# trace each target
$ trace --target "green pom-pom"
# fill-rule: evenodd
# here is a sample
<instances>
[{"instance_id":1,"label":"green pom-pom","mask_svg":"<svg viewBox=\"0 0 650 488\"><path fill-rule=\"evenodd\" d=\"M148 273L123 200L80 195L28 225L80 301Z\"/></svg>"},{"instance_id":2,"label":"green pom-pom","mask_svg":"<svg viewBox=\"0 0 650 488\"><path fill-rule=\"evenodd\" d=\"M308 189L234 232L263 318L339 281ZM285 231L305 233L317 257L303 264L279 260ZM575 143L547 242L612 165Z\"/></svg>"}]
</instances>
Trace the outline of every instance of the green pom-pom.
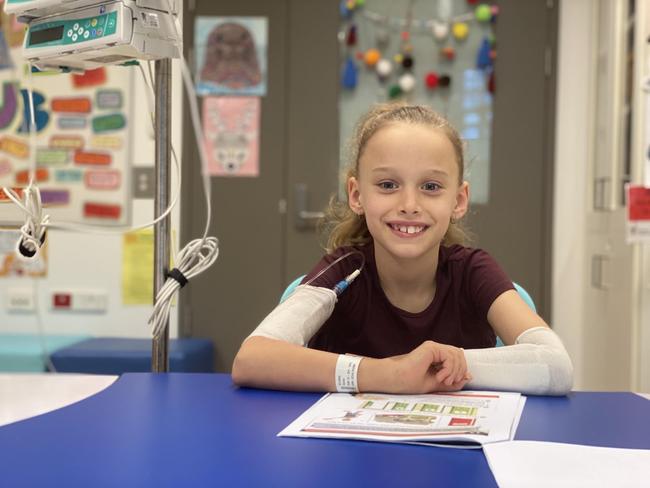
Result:
<instances>
[{"instance_id":1,"label":"green pom-pom","mask_svg":"<svg viewBox=\"0 0 650 488\"><path fill-rule=\"evenodd\" d=\"M398 97L402 94L402 90L399 85L395 84L395 85L390 86L388 92L389 99L394 99Z\"/></svg>"},{"instance_id":2,"label":"green pom-pom","mask_svg":"<svg viewBox=\"0 0 650 488\"><path fill-rule=\"evenodd\" d=\"M492 15L491 11L491 7L487 4L481 4L476 7L475 12L475 17L477 21L482 22L487 22L491 20Z\"/></svg>"},{"instance_id":3,"label":"green pom-pom","mask_svg":"<svg viewBox=\"0 0 650 488\"><path fill-rule=\"evenodd\" d=\"M356 6L359 7L363 7L365 4L365 0L356 0Z\"/></svg>"}]
</instances>

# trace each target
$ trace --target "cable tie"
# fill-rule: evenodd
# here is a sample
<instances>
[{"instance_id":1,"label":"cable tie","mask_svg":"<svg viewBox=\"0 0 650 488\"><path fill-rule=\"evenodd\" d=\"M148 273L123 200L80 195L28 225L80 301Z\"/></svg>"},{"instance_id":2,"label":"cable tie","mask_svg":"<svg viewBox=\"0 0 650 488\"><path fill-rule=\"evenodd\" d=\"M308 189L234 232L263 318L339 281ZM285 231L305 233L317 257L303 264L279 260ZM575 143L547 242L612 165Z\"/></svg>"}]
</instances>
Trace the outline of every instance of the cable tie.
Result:
<instances>
[{"instance_id":1,"label":"cable tie","mask_svg":"<svg viewBox=\"0 0 650 488\"><path fill-rule=\"evenodd\" d=\"M188 280L182 272L177 268L172 269L166 273L167 277L171 277L172 278L178 282L180 286L180 288L183 288L188 282Z\"/></svg>"}]
</instances>

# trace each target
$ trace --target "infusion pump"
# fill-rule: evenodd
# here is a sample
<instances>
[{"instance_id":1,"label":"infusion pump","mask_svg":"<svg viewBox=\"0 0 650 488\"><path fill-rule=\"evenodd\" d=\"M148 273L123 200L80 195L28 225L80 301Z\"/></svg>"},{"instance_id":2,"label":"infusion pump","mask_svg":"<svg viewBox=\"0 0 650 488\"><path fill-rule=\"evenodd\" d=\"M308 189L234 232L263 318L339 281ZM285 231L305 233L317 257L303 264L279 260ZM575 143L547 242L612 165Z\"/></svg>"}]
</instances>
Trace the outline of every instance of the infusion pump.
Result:
<instances>
[{"instance_id":1,"label":"infusion pump","mask_svg":"<svg viewBox=\"0 0 650 488\"><path fill-rule=\"evenodd\" d=\"M179 49L174 28L174 17L160 8L167 4L166 0L118 0L98 2L91 0L74 0L62 1L49 0L15 1L8 0L4 11L13 12L28 24L23 47L23 54L26 60L42 70L48 69L81 71L111 64L121 64L134 60L150 60L179 57ZM20 10L16 4L23 5ZM149 7L154 4L157 8Z\"/></svg>"}]
</instances>

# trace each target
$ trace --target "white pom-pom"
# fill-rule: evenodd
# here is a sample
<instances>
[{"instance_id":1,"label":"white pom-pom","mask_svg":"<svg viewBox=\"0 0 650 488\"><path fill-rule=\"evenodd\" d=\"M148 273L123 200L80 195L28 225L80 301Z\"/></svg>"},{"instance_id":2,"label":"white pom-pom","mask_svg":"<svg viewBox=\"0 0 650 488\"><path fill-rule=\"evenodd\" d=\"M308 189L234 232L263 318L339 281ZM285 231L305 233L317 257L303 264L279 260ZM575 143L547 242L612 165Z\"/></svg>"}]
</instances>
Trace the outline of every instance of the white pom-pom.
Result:
<instances>
[{"instance_id":1,"label":"white pom-pom","mask_svg":"<svg viewBox=\"0 0 650 488\"><path fill-rule=\"evenodd\" d=\"M416 82L415 77L409 73L404 73L399 79L398 83L402 91L402 92L406 93L410 92L414 89Z\"/></svg>"},{"instance_id":2,"label":"white pom-pom","mask_svg":"<svg viewBox=\"0 0 650 488\"><path fill-rule=\"evenodd\" d=\"M377 74L382 78L386 78L391 74L393 69L392 64L389 60L385 59L381 59L376 63L375 67Z\"/></svg>"},{"instance_id":3,"label":"white pom-pom","mask_svg":"<svg viewBox=\"0 0 650 488\"><path fill-rule=\"evenodd\" d=\"M432 29L432 33L436 41L443 41L448 37L450 28L448 23L444 22L437 21L433 21Z\"/></svg>"}]
</instances>

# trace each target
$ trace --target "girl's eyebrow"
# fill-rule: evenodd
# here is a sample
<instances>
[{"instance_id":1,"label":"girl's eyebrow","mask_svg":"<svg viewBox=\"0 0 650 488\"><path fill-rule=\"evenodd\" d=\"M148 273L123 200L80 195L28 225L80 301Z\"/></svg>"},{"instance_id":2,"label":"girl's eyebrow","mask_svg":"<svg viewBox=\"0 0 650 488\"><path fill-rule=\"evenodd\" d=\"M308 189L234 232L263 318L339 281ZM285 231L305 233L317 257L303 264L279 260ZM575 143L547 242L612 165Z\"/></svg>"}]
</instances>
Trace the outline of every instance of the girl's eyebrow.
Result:
<instances>
[{"instance_id":1,"label":"girl's eyebrow","mask_svg":"<svg viewBox=\"0 0 650 488\"><path fill-rule=\"evenodd\" d=\"M449 173L443 170L432 169L426 171L426 176L448 177ZM372 173L389 172L395 171L396 169L392 167L386 166L380 166L372 169L371 171Z\"/></svg>"}]
</instances>

